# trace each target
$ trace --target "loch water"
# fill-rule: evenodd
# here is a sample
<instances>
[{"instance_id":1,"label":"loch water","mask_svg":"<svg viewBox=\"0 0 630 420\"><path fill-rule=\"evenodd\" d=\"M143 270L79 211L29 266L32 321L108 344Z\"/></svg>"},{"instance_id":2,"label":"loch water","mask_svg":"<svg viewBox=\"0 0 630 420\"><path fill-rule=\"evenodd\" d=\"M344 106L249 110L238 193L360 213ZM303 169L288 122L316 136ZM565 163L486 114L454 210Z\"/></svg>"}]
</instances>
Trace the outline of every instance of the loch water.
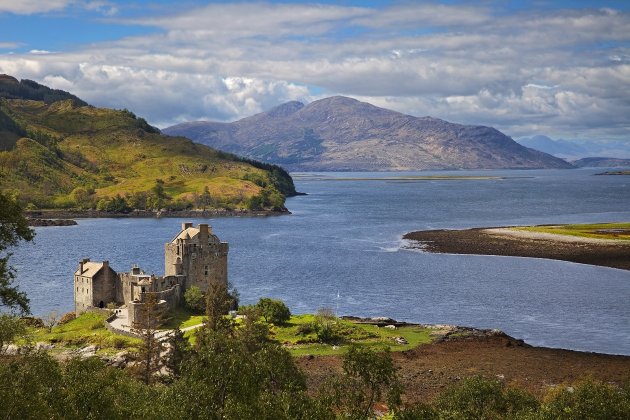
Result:
<instances>
[{"instance_id":1,"label":"loch water","mask_svg":"<svg viewBox=\"0 0 630 420\"><path fill-rule=\"evenodd\" d=\"M240 292L242 303L251 303L266 295L284 300L294 313L310 312L329 306L341 315L382 316L420 323L445 323L487 328L498 328L533 345L630 355L630 272L621 270L552 260L468 255L439 255L401 249L403 234L413 230L555 223L580 223L630 220L630 176L593 176L602 170L475 171L404 173L320 173L295 174L296 187L309 195L287 199L291 215L265 217L216 218L209 221L218 237L230 243L229 278ZM33 313L42 315L51 310L63 312L73 309L72 274L81 258L108 260L116 271L127 271L135 262L148 272L163 273L163 245L177 233L183 219L118 219L80 219L77 226L36 228L36 242L15 248L12 260L17 269L19 287L30 295ZM365 179L434 174L440 175L505 177L501 179L437 180Z\"/></svg>"}]
</instances>

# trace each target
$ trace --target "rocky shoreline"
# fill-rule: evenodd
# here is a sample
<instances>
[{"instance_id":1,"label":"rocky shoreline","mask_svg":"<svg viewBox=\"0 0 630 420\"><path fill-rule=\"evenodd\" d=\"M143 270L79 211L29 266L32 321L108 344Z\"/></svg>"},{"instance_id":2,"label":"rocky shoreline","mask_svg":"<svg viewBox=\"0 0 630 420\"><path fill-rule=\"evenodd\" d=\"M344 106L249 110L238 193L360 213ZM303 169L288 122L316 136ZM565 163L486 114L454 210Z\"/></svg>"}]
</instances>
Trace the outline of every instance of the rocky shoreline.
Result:
<instances>
[{"instance_id":1,"label":"rocky shoreline","mask_svg":"<svg viewBox=\"0 0 630 420\"><path fill-rule=\"evenodd\" d=\"M620 241L594 240L587 238L583 240L577 237L570 241L563 239L559 234L557 238L540 235L523 235L509 234L504 231L509 228L477 228L461 230L434 230L410 232L404 235L403 239L411 241L405 248L410 249L419 249L426 252L437 253L487 255L526 257L552 259L630 270L630 243L624 243Z\"/></svg>"},{"instance_id":2,"label":"rocky shoreline","mask_svg":"<svg viewBox=\"0 0 630 420\"><path fill-rule=\"evenodd\" d=\"M70 219L46 219L32 218L28 218L28 225L32 227L38 227L61 226L72 226L77 225L77 221Z\"/></svg>"},{"instance_id":3,"label":"rocky shoreline","mask_svg":"<svg viewBox=\"0 0 630 420\"><path fill-rule=\"evenodd\" d=\"M164 217L171 218L205 218L228 217L260 217L284 215L291 214L289 210L285 208L280 210L263 210L255 211L242 209L234 210L219 209L207 210L162 210L158 211L140 210L135 210L128 212L112 212L93 210L65 210L51 209L32 211L26 211L25 216L32 220L40 220L55 221L61 219L104 218L160 218ZM32 226L52 226L51 224L44 224ZM59 224L54 226L67 226L64 224Z\"/></svg>"}]
</instances>

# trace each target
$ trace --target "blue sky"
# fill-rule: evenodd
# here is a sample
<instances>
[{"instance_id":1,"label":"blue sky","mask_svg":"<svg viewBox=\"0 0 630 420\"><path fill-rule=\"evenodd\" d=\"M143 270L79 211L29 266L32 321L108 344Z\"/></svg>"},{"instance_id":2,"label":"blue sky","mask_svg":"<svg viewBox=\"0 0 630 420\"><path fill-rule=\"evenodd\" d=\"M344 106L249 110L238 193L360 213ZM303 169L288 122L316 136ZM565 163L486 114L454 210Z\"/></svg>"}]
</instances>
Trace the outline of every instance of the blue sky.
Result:
<instances>
[{"instance_id":1,"label":"blue sky","mask_svg":"<svg viewBox=\"0 0 630 420\"><path fill-rule=\"evenodd\" d=\"M231 121L291 100L309 101L338 93L413 115L429 115L461 123L492 125L515 137L541 133L562 138L628 140L630 132L630 19L630 1L434 1L281 1L251 2L203 1L0 0L0 72L45 83L74 93L95 105L130 109L162 128L177 122L200 119Z\"/></svg>"}]
</instances>

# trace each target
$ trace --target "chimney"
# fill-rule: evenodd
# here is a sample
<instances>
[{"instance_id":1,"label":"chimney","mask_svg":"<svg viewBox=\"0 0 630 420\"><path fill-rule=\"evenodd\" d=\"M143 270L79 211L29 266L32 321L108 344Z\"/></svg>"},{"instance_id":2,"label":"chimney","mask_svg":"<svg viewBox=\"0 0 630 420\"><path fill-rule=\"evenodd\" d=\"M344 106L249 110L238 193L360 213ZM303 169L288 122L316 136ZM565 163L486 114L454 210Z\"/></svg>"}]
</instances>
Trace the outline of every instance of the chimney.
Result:
<instances>
[{"instance_id":1,"label":"chimney","mask_svg":"<svg viewBox=\"0 0 630 420\"><path fill-rule=\"evenodd\" d=\"M209 228L208 224L199 224L199 240L200 244L206 244L208 241L209 232Z\"/></svg>"},{"instance_id":2,"label":"chimney","mask_svg":"<svg viewBox=\"0 0 630 420\"><path fill-rule=\"evenodd\" d=\"M182 223L182 230L185 230L192 227L193 225L193 223L191 222L184 222L186 223Z\"/></svg>"},{"instance_id":3,"label":"chimney","mask_svg":"<svg viewBox=\"0 0 630 420\"><path fill-rule=\"evenodd\" d=\"M84 269L84 264L85 264L91 260L89 258L85 258L80 261L80 272L82 275L85 270Z\"/></svg>"},{"instance_id":4,"label":"chimney","mask_svg":"<svg viewBox=\"0 0 630 420\"><path fill-rule=\"evenodd\" d=\"M138 264L133 264L132 269L131 275L139 275L140 273L140 268L136 265Z\"/></svg>"},{"instance_id":5,"label":"chimney","mask_svg":"<svg viewBox=\"0 0 630 420\"><path fill-rule=\"evenodd\" d=\"M102 262L102 264L104 268L108 268L109 266L109 261L106 260Z\"/></svg>"}]
</instances>

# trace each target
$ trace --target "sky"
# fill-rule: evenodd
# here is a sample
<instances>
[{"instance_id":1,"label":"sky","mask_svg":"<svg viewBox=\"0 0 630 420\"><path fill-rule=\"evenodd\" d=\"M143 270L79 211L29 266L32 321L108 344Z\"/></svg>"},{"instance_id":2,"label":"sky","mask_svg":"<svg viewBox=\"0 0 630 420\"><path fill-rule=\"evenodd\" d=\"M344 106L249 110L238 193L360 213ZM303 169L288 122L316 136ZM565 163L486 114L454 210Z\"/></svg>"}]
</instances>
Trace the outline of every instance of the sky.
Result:
<instances>
[{"instance_id":1,"label":"sky","mask_svg":"<svg viewBox=\"0 0 630 420\"><path fill-rule=\"evenodd\" d=\"M69 91L94 105L120 109L127 108L162 129L176 123L195 120L234 121L291 100L307 102L334 95L344 95L414 116L431 116L459 123L492 126L515 138L540 134L566 139L630 141L630 1L384 1L255 1L142 0L134 1L94 0L0 0L0 72Z\"/></svg>"}]
</instances>

